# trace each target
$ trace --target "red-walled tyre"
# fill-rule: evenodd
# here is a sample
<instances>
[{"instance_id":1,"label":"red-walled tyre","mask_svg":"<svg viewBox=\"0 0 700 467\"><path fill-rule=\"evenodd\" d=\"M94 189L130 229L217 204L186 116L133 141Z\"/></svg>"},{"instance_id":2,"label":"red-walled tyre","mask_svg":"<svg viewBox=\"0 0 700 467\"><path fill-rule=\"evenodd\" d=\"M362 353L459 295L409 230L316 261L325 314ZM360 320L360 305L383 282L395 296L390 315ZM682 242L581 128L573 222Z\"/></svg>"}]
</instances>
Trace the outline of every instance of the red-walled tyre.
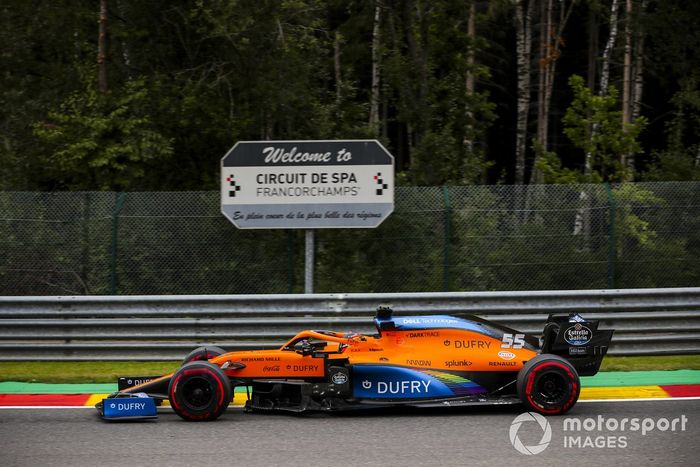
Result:
<instances>
[{"instance_id":1,"label":"red-walled tyre","mask_svg":"<svg viewBox=\"0 0 700 467\"><path fill-rule=\"evenodd\" d=\"M546 415L557 415L565 413L573 407L577 401L580 393L580 380L577 372L570 362L559 356L550 354L541 354L526 363L520 371L517 380L517 390L520 398L527 409Z\"/></svg>"},{"instance_id":2,"label":"red-walled tyre","mask_svg":"<svg viewBox=\"0 0 700 467\"><path fill-rule=\"evenodd\" d=\"M186 356L181 365L181 366L193 361L205 361L223 354L227 352L223 349L216 346L202 346L195 349Z\"/></svg>"},{"instance_id":3,"label":"red-walled tyre","mask_svg":"<svg viewBox=\"0 0 700 467\"><path fill-rule=\"evenodd\" d=\"M173 376L169 384L168 393L170 403L174 411L182 418L189 421L209 421L217 419L227 408L233 396L230 380L218 366L205 361L195 361L183 365Z\"/></svg>"}]
</instances>

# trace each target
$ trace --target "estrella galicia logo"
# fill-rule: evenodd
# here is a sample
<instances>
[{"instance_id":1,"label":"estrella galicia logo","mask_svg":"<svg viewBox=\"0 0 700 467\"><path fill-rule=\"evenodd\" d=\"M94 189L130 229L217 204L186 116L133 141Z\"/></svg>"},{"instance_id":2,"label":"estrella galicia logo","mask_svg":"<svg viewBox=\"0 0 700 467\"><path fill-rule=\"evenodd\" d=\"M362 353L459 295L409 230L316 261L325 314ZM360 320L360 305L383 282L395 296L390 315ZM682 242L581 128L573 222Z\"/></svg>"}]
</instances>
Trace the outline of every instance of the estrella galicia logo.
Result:
<instances>
[{"instance_id":1,"label":"estrella galicia logo","mask_svg":"<svg viewBox=\"0 0 700 467\"><path fill-rule=\"evenodd\" d=\"M565 341L571 345L581 346L586 344L591 341L592 335L592 331L587 327L579 323L574 324L576 325L570 327L566 329L564 335Z\"/></svg>"},{"instance_id":2,"label":"estrella galicia logo","mask_svg":"<svg viewBox=\"0 0 700 467\"><path fill-rule=\"evenodd\" d=\"M521 453L527 455L535 455L541 453L547 448L551 441L552 435L552 430L550 425L544 416L534 412L526 412L516 417L511 424L509 431L509 439L514 448ZM542 436L540 440L537 444L529 446L525 446L518 436L518 432L524 424L533 425L527 422L535 422L542 431Z\"/></svg>"},{"instance_id":3,"label":"estrella galicia logo","mask_svg":"<svg viewBox=\"0 0 700 467\"><path fill-rule=\"evenodd\" d=\"M347 381L347 375L342 372L338 372L333 375L331 379L334 384L345 384Z\"/></svg>"}]
</instances>

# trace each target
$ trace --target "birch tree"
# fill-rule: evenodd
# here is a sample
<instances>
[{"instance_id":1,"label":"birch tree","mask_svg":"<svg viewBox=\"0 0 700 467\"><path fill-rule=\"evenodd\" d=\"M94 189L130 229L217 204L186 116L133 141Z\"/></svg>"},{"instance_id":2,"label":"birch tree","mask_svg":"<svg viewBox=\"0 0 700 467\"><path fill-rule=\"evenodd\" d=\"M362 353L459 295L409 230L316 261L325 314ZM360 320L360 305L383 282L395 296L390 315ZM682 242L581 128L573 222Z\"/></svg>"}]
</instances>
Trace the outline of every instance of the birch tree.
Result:
<instances>
[{"instance_id":1,"label":"birch tree","mask_svg":"<svg viewBox=\"0 0 700 467\"><path fill-rule=\"evenodd\" d=\"M631 85L632 63L632 0L626 0L625 11L624 49L623 68L622 99L622 122L623 132L627 125L631 122L631 97L632 92ZM622 167L626 169L631 159L631 155L623 153L621 163Z\"/></svg>"},{"instance_id":2,"label":"birch tree","mask_svg":"<svg viewBox=\"0 0 700 467\"><path fill-rule=\"evenodd\" d=\"M554 7L553 0L547 0L546 5L542 3L542 12L540 38L540 55L538 73L539 77L538 100L538 119L535 158L531 174L530 184L541 183L541 173L537 168L537 161L540 154L548 151L549 124L551 100L556 72L556 65L561 53L561 49L564 45L563 32L575 5L575 0L573 0L567 5L565 0L558 1L558 8ZM553 16L558 13L558 19L555 23Z\"/></svg>"},{"instance_id":3,"label":"birch tree","mask_svg":"<svg viewBox=\"0 0 700 467\"><path fill-rule=\"evenodd\" d=\"M612 0L610 12L610 33L601 60L601 73L598 96L604 96L607 94L610 77L610 60L616 41L618 26L618 0ZM585 158L585 176L591 175L592 153L587 150ZM598 130L598 126L594 123L591 129L591 140L595 139L596 134Z\"/></svg>"},{"instance_id":4,"label":"birch tree","mask_svg":"<svg viewBox=\"0 0 700 467\"><path fill-rule=\"evenodd\" d=\"M530 69L532 34L532 16L535 0L514 0L515 12L516 38L517 72L517 113L515 159L515 185L523 185L525 178L525 172L528 120L530 104L530 86L531 76Z\"/></svg>"}]
</instances>

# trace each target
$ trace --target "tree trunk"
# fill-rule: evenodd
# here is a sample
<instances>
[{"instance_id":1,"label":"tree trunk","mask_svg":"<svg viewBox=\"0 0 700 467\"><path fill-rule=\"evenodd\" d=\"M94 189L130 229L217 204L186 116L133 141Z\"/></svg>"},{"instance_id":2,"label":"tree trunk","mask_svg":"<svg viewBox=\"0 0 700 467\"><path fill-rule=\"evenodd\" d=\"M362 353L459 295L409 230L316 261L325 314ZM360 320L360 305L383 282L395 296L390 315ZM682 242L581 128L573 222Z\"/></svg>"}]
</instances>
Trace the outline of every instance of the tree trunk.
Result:
<instances>
[{"instance_id":1,"label":"tree trunk","mask_svg":"<svg viewBox=\"0 0 700 467\"><path fill-rule=\"evenodd\" d=\"M98 71L98 88L100 93L104 94L108 92L108 87L106 61L106 47L107 25L107 13L108 9L107 4L107 0L101 0L100 3L99 22L98 41L98 53L97 57Z\"/></svg>"},{"instance_id":2,"label":"tree trunk","mask_svg":"<svg viewBox=\"0 0 700 467\"><path fill-rule=\"evenodd\" d=\"M122 52L122 58L127 71L128 76L131 80L132 76L132 69L131 54L129 45L125 39L123 39L120 41ZM118 14L123 18L128 17L124 8L124 2L119 0L116 2Z\"/></svg>"},{"instance_id":3,"label":"tree trunk","mask_svg":"<svg viewBox=\"0 0 700 467\"><path fill-rule=\"evenodd\" d=\"M342 82L341 63L340 59L341 55L340 45L341 39L339 31L335 31L334 40L334 71L336 91L336 102L340 104L342 97Z\"/></svg>"},{"instance_id":4,"label":"tree trunk","mask_svg":"<svg viewBox=\"0 0 700 467\"><path fill-rule=\"evenodd\" d=\"M641 105L643 89L643 77L644 59L643 55L644 49L644 33L641 21L637 21L636 28L634 58L635 56L634 75L634 85L632 101L632 113L631 118L633 122L641 115ZM646 0L642 0L639 10L639 15L643 14L646 6Z\"/></svg>"},{"instance_id":5,"label":"tree trunk","mask_svg":"<svg viewBox=\"0 0 700 467\"><path fill-rule=\"evenodd\" d=\"M610 33L603 54L601 61L601 75L599 89L599 95L602 96L606 95L609 83L609 63L616 40L617 29L618 0L612 0L610 18ZM591 174L592 170L592 154L589 150L586 154L584 170L587 176ZM595 138L598 130L597 125L593 124L591 131L591 139Z\"/></svg>"},{"instance_id":6,"label":"tree trunk","mask_svg":"<svg viewBox=\"0 0 700 467\"><path fill-rule=\"evenodd\" d=\"M515 184L522 185L525 179L525 166L527 143L527 132L530 101L530 77L531 41L531 25L532 9L536 0L529 0L526 8L523 0L515 0L516 35L517 73L517 110L515 164Z\"/></svg>"},{"instance_id":7,"label":"tree trunk","mask_svg":"<svg viewBox=\"0 0 700 467\"><path fill-rule=\"evenodd\" d=\"M632 48L632 30L631 26L632 20L632 0L626 0L625 17L625 41L623 67L622 106L622 120L623 132L627 126L631 121L631 100ZM623 170L627 168L631 155L629 154L623 154L620 161ZM622 178L627 178L624 174Z\"/></svg>"},{"instance_id":8,"label":"tree trunk","mask_svg":"<svg viewBox=\"0 0 700 467\"><path fill-rule=\"evenodd\" d=\"M414 4L413 0L406 0L403 2L399 2L403 4L402 15L403 32L405 37L408 54L413 70L420 69L422 61L418 50L419 46L416 42L413 23L413 12ZM421 121L417 118L413 118L406 122L406 132L409 158L420 139L422 128ZM422 85L416 93L413 86L407 86L406 89L412 89L406 92L407 96L403 100L404 106L409 109L412 114L419 114L422 112L414 110L423 106ZM422 70L418 73L422 76Z\"/></svg>"},{"instance_id":9,"label":"tree trunk","mask_svg":"<svg viewBox=\"0 0 700 467\"><path fill-rule=\"evenodd\" d=\"M538 120L538 139L542 151L548 151L548 125L550 113L551 99L553 92L557 61L561 54L561 48L564 44L562 37L564 29L573 10L575 2L571 1L567 9L564 1L560 5L558 26L553 24L553 0L548 0L545 13L546 19L545 23L546 27L544 48L547 53L540 59L540 73L543 77L543 85L541 114ZM537 159L536 153L530 180L530 184L543 183L540 172L536 167Z\"/></svg>"},{"instance_id":10,"label":"tree trunk","mask_svg":"<svg viewBox=\"0 0 700 467\"><path fill-rule=\"evenodd\" d=\"M598 37L599 29L598 25L597 12L592 5L589 5L588 34L589 34L588 51L588 64L587 85L591 92L595 92L595 84L597 71L598 51Z\"/></svg>"},{"instance_id":11,"label":"tree trunk","mask_svg":"<svg viewBox=\"0 0 700 467\"><path fill-rule=\"evenodd\" d=\"M551 11L549 16L550 20L550 27L553 35L552 39L551 54L551 63L547 70L548 72L546 83L544 105L545 116L543 120L544 125L543 132L543 146L545 151L548 150L548 127L551 103L551 98L553 93L556 71L557 61L561 54L561 49L565 44L563 38L563 33L574 8L576 0L572 0L567 10L565 7L565 2L560 2L559 23L556 29L551 22Z\"/></svg>"},{"instance_id":12,"label":"tree trunk","mask_svg":"<svg viewBox=\"0 0 700 467\"><path fill-rule=\"evenodd\" d=\"M381 0L375 0L375 6L374 23L372 41L372 78L370 102L370 108L369 123L371 131L376 135L378 132L379 117L380 73L380 66L381 54L380 50L381 40L381 27L380 29L382 7Z\"/></svg>"},{"instance_id":13,"label":"tree trunk","mask_svg":"<svg viewBox=\"0 0 700 467\"><path fill-rule=\"evenodd\" d=\"M607 90L609 83L609 72L610 58L615 45L617 35L618 23L617 16L618 18L618 0L612 0L610 20L610 31L609 36L603 55L601 62L601 75L599 95L603 96L607 94Z\"/></svg>"},{"instance_id":14,"label":"tree trunk","mask_svg":"<svg viewBox=\"0 0 700 467\"><path fill-rule=\"evenodd\" d=\"M474 74L475 58L475 41L476 37L475 28L475 20L476 10L475 6L476 0L472 0L469 5L469 16L467 22L467 57L465 83L465 87L467 98L467 108L466 115L467 125L464 136L463 143L465 149L469 158L473 150L473 133L474 129L473 120L473 115L470 98L474 95L475 89L475 78Z\"/></svg>"},{"instance_id":15,"label":"tree trunk","mask_svg":"<svg viewBox=\"0 0 700 467\"><path fill-rule=\"evenodd\" d=\"M547 14L551 15L551 9L547 10L551 5L551 1L540 1L539 42L538 85L537 94L538 98L537 111L538 120L537 125L536 140L541 144L543 137L542 135L544 111L544 97L546 84L545 81L547 61L548 51L548 34L549 28Z\"/></svg>"},{"instance_id":16,"label":"tree trunk","mask_svg":"<svg viewBox=\"0 0 700 467\"><path fill-rule=\"evenodd\" d=\"M609 64L611 55L615 44L617 33L617 22L618 0L612 0L610 19L610 34L603 55L601 62L601 75L599 91L600 96L606 96L609 82ZM583 244L582 249L587 252L590 248L590 230L591 226L590 213L590 198L585 191L582 190L579 195L579 201L585 206L577 211L575 219L573 233L574 235L583 234ZM592 172L592 152L588 151L585 157L585 165L584 170L586 175L590 176ZM599 127L594 123L591 129L591 139L595 138Z\"/></svg>"}]
</instances>

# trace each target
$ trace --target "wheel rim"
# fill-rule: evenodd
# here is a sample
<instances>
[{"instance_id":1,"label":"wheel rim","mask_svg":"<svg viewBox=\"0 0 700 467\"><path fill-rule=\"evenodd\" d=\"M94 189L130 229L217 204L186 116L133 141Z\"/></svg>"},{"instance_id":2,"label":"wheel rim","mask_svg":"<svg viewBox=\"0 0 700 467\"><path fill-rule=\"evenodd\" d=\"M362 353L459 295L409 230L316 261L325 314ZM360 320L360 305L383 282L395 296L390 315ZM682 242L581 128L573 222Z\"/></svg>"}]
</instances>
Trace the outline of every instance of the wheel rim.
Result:
<instances>
[{"instance_id":1,"label":"wheel rim","mask_svg":"<svg viewBox=\"0 0 700 467\"><path fill-rule=\"evenodd\" d=\"M538 402L546 406L562 406L569 398L570 389L569 384L564 375L558 372L548 371L538 376L534 386L534 390L532 394L533 398Z\"/></svg>"},{"instance_id":2,"label":"wheel rim","mask_svg":"<svg viewBox=\"0 0 700 467\"><path fill-rule=\"evenodd\" d=\"M183 384L182 393L182 397L184 405L193 410L200 410L210 405L214 397L214 391L211 382L204 378L196 376L189 379Z\"/></svg>"}]
</instances>

